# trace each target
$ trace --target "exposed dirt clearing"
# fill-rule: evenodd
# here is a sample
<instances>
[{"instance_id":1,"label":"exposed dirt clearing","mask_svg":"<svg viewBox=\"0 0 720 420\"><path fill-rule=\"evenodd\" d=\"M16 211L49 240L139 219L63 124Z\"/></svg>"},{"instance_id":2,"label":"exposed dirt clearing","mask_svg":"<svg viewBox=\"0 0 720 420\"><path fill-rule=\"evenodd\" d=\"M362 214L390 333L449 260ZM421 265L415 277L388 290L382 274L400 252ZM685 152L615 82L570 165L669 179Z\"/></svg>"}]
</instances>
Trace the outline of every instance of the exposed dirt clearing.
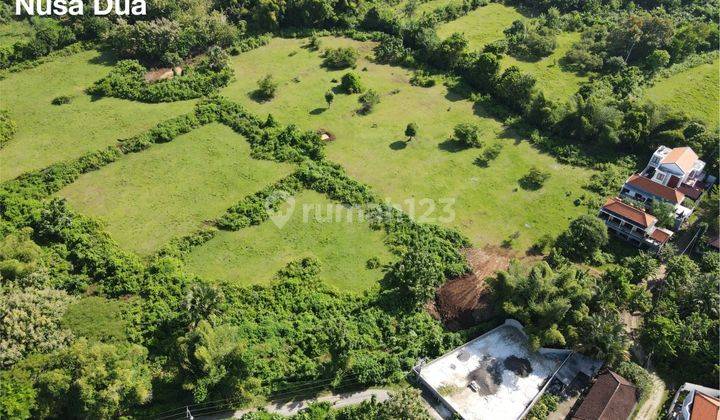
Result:
<instances>
[{"instance_id":1,"label":"exposed dirt clearing","mask_svg":"<svg viewBox=\"0 0 720 420\"><path fill-rule=\"evenodd\" d=\"M507 269L513 256L511 252L495 247L486 247L482 249L476 248L465 249L464 253L473 272L462 277L448 281L437 291L436 302L430 310L431 314L440 318L448 329L453 330L468 328L492 317L495 312L485 279L494 275L496 271Z\"/></svg>"}]
</instances>

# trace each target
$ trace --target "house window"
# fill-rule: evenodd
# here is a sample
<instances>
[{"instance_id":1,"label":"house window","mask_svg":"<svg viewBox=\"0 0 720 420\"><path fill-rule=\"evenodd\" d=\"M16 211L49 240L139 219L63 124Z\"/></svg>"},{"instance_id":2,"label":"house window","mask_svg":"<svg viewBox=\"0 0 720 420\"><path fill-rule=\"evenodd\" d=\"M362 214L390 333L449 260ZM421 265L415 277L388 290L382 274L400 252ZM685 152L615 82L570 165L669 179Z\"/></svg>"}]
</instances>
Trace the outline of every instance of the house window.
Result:
<instances>
[{"instance_id":1,"label":"house window","mask_svg":"<svg viewBox=\"0 0 720 420\"><path fill-rule=\"evenodd\" d=\"M662 181L664 180L665 176L665 174L658 172L656 175L656 179L661 182Z\"/></svg>"},{"instance_id":2,"label":"house window","mask_svg":"<svg viewBox=\"0 0 720 420\"><path fill-rule=\"evenodd\" d=\"M660 159L661 158L657 156L653 156L651 160L651 163L657 165L659 163Z\"/></svg>"}]
</instances>

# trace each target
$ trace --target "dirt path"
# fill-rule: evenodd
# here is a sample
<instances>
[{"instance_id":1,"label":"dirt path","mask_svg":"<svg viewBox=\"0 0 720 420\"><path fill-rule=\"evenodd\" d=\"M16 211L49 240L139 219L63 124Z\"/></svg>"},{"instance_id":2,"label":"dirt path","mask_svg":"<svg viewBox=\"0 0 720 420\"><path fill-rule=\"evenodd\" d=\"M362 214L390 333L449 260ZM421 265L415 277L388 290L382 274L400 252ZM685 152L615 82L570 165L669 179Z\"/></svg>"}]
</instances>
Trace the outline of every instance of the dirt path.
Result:
<instances>
[{"instance_id":1,"label":"dirt path","mask_svg":"<svg viewBox=\"0 0 720 420\"><path fill-rule=\"evenodd\" d=\"M636 414L635 419L640 420L653 420L662 417L658 415L665 398L665 392L666 388L664 382L654 373L650 372L653 385L649 395L645 402L640 408Z\"/></svg>"}]
</instances>

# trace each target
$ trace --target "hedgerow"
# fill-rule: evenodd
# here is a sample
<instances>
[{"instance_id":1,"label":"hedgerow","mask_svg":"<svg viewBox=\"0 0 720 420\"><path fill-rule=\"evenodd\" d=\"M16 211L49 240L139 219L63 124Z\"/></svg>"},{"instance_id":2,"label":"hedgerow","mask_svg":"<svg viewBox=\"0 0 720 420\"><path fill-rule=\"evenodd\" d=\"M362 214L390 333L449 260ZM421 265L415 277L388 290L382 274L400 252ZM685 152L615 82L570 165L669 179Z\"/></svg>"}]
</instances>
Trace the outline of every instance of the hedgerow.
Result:
<instances>
[{"instance_id":1,"label":"hedgerow","mask_svg":"<svg viewBox=\"0 0 720 420\"><path fill-rule=\"evenodd\" d=\"M232 69L225 67L216 72L200 67L188 69L184 75L172 77L172 79L150 83L146 82L144 77L147 70L136 60L123 60L118 62L108 75L87 89L88 94L100 96L107 96L152 103L168 102L193 99L207 95L227 85L231 79L233 74Z\"/></svg>"},{"instance_id":2,"label":"hedgerow","mask_svg":"<svg viewBox=\"0 0 720 420\"><path fill-rule=\"evenodd\" d=\"M16 123L11 119L7 110L0 109L0 149L2 148L14 137L17 127Z\"/></svg>"}]
</instances>

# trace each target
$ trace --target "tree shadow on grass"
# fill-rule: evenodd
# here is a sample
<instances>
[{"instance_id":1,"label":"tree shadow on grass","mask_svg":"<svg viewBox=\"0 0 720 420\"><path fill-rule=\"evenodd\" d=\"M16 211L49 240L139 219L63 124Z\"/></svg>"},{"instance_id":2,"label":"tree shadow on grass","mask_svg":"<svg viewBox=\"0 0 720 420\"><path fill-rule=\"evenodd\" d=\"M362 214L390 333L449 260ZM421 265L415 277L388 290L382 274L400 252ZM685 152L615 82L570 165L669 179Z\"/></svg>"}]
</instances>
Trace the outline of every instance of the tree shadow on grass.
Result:
<instances>
[{"instance_id":1,"label":"tree shadow on grass","mask_svg":"<svg viewBox=\"0 0 720 420\"><path fill-rule=\"evenodd\" d=\"M325 108L319 107L314 109L309 112L310 115L319 115L323 113L329 109L327 108Z\"/></svg>"},{"instance_id":2,"label":"tree shadow on grass","mask_svg":"<svg viewBox=\"0 0 720 420\"><path fill-rule=\"evenodd\" d=\"M273 97L269 97L263 93L258 89L251 92L248 95L249 98L258 103L264 103L270 101Z\"/></svg>"},{"instance_id":3,"label":"tree shadow on grass","mask_svg":"<svg viewBox=\"0 0 720 420\"><path fill-rule=\"evenodd\" d=\"M439 149L444 151L454 153L462 151L468 149L468 147L455 140L451 138L438 144Z\"/></svg>"},{"instance_id":4,"label":"tree shadow on grass","mask_svg":"<svg viewBox=\"0 0 720 420\"><path fill-rule=\"evenodd\" d=\"M118 60L117 55L110 51L105 50L100 54L88 60L89 63L94 64L106 65L110 66L115 65Z\"/></svg>"},{"instance_id":5,"label":"tree shadow on grass","mask_svg":"<svg viewBox=\"0 0 720 420\"><path fill-rule=\"evenodd\" d=\"M406 148L407 146L407 142L400 140L394 142L389 145L390 149L395 150L401 150Z\"/></svg>"}]
</instances>

